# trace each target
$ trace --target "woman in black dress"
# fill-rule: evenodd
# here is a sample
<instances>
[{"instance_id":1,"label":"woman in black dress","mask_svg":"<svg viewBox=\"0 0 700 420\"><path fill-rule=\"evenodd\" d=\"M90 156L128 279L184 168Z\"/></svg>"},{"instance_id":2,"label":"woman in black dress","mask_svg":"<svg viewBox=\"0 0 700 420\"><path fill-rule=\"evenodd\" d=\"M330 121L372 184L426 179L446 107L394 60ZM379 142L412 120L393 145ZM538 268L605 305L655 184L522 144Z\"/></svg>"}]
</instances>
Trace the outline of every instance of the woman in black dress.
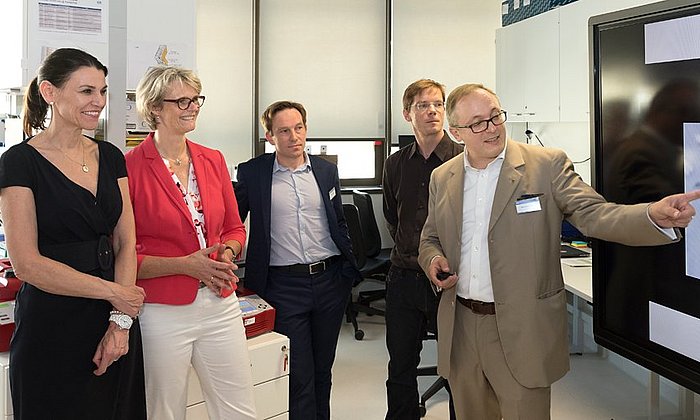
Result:
<instances>
[{"instance_id":1,"label":"woman in black dress","mask_svg":"<svg viewBox=\"0 0 700 420\"><path fill-rule=\"evenodd\" d=\"M8 251L17 276L25 282L17 295L15 313L16 329L10 346L10 380L15 420L42 419L138 420L146 418L140 331L136 317L144 299L144 291L135 285L136 265L134 224L123 155L113 144L83 136L82 130L94 130L105 103L107 69L93 56L77 49L59 49L47 57L27 90L25 102L25 130L29 136L35 128L43 131L6 151L0 159L0 206ZM50 108L51 120L47 129L43 123Z\"/></svg>"}]
</instances>

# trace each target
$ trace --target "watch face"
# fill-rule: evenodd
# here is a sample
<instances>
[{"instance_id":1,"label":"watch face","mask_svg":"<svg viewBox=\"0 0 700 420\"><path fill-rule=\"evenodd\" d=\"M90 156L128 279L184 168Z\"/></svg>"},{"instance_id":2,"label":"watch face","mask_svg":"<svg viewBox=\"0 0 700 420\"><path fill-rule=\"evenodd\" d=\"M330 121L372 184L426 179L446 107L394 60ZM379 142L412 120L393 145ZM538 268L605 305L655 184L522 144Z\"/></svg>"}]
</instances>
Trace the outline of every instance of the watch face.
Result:
<instances>
[{"instance_id":1,"label":"watch face","mask_svg":"<svg viewBox=\"0 0 700 420\"><path fill-rule=\"evenodd\" d=\"M133 321L129 316L124 314L118 315L115 314L110 316L110 321L112 321L116 323L121 329L128 329L132 326Z\"/></svg>"}]
</instances>

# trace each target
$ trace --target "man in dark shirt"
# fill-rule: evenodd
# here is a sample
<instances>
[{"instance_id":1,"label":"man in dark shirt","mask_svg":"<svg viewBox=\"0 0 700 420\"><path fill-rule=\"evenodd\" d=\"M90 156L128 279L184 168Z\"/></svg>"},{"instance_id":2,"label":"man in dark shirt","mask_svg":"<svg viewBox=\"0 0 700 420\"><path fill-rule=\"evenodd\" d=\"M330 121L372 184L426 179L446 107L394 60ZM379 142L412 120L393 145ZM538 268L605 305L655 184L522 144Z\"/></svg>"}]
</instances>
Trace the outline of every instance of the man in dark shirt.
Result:
<instances>
[{"instance_id":1,"label":"man in dark shirt","mask_svg":"<svg viewBox=\"0 0 700 420\"><path fill-rule=\"evenodd\" d=\"M391 253L392 266L387 279L386 308L386 342L390 358L388 367L387 394L388 409L386 419L416 420L420 419L417 373L423 339L429 324L435 329L436 309L439 298L417 262L419 240L428 210L428 189L431 172L438 166L462 152L464 146L453 142L443 128L445 109L445 93L444 86L432 80L422 79L408 85L403 96L403 113L405 120L411 124L416 138L416 142L399 150L386 160L383 179L384 213L388 228L395 244Z\"/></svg>"}]
</instances>

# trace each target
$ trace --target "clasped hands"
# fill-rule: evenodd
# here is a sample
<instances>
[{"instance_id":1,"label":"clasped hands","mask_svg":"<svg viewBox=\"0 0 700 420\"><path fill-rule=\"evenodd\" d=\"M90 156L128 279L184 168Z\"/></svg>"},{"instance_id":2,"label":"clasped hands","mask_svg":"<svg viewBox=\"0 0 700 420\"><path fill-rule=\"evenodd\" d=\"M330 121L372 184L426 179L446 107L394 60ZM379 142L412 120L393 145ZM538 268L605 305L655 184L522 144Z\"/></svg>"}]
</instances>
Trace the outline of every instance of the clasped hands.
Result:
<instances>
[{"instance_id":1,"label":"clasped hands","mask_svg":"<svg viewBox=\"0 0 700 420\"><path fill-rule=\"evenodd\" d=\"M239 268L236 264L226 259L224 253L226 246L223 244L216 244L212 246L195 252L187 257L190 270L188 275L199 280L217 295L221 295L222 289L233 289L233 284L240 281L233 271Z\"/></svg>"}]
</instances>

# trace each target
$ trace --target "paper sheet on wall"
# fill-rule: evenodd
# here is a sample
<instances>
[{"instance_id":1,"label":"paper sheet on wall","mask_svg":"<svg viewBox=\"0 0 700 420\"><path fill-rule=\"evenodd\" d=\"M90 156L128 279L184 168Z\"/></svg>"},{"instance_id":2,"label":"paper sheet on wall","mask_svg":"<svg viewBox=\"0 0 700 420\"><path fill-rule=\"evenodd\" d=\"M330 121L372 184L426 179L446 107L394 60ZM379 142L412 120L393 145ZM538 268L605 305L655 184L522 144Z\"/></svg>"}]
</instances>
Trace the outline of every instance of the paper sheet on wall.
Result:
<instances>
[{"instance_id":1,"label":"paper sheet on wall","mask_svg":"<svg viewBox=\"0 0 700 420\"><path fill-rule=\"evenodd\" d=\"M71 35L90 38L94 41L107 42L108 25L105 0L38 0L37 4L38 8L38 17L36 30L39 37L48 39L55 38L59 32L60 36Z\"/></svg>"},{"instance_id":2,"label":"paper sheet on wall","mask_svg":"<svg viewBox=\"0 0 700 420\"><path fill-rule=\"evenodd\" d=\"M174 65L194 70L194 46L189 46L182 43L169 43L165 42L161 43L155 42L143 43L128 42L128 52L127 89L135 88L141 78L149 67L160 65Z\"/></svg>"}]
</instances>

